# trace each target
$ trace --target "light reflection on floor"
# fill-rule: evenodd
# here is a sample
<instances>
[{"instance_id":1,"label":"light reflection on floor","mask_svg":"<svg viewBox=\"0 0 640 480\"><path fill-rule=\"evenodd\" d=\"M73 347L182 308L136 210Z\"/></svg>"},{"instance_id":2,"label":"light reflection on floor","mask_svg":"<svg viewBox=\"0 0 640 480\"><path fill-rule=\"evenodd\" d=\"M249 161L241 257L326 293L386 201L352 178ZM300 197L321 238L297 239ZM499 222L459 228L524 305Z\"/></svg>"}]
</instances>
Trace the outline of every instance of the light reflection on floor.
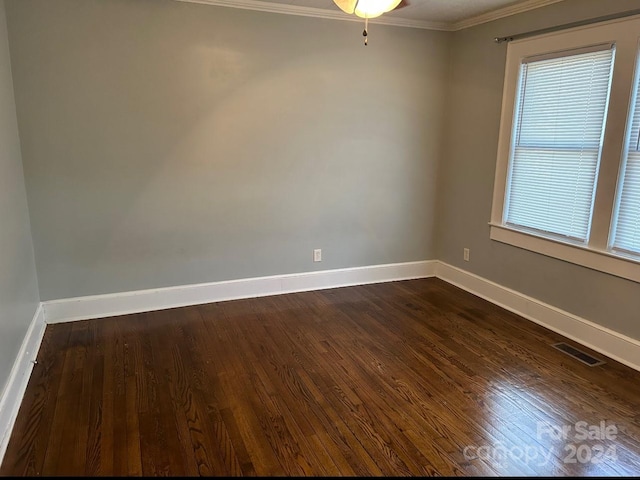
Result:
<instances>
[{"instance_id":1,"label":"light reflection on floor","mask_svg":"<svg viewBox=\"0 0 640 480\"><path fill-rule=\"evenodd\" d=\"M483 400L484 408L477 412L469 412L486 431L486 436L476 445L472 445L463 453L470 462L479 467L483 464L498 475L525 476L584 476L639 475L632 467L640 462L640 452L637 448L638 442L627 434L631 428L638 435L638 426L615 422L615 418L600 418L594 411L588 418L576 418L575 414L561 409L557 400L558 392L552 391L547 383L541 381L530 384L514 385L501 381L491 383Z\"/></svg>"}]
</instances>

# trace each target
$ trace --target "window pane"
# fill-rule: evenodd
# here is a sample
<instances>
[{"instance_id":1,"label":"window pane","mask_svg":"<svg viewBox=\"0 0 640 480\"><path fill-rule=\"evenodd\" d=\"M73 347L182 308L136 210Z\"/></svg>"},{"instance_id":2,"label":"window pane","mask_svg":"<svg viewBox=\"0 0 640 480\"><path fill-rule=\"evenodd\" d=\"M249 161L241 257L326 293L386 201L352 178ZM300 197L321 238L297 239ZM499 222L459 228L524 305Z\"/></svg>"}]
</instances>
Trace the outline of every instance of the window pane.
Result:
<instances>
[{"instance_id":1,"label":"window pane","mask_svg":"<svg viewBox=\"0 0 640 480\"><path fill-rule=\"evenodd\" d=\"M585 239L589 228L589 216L584 214L584 206L591 204L595 180L598 150L548 150L528 148L516 148L511 179L511 197L508 223L532 228L580 240Z\"/></svg>"},{"instance_id":2,"label":"window pane","mask_svg":"<svg viewBox=\"0 0 640 480\"><path fill-rule=\"evenodd\" d=\"M594 194L610 87L614 49L608 46L603 50L563 56L522 64L520 93L516 108L513 152L510 160L509 183L507 190L505 223L583 241L588 238Z\"/></svg>"},{"instance_id":3,"label":"window pane","mask_svg":"<svg viewBox=\"0 0 640 480\"><path fill-rule=\"evenodd\" d=\"M621 173L617 207L614 217L612 249L640 255L640 91L640 72L636 72L635 88L627 130L627 142L625 146L625 156Z\"/></svg>"}]
</instances>

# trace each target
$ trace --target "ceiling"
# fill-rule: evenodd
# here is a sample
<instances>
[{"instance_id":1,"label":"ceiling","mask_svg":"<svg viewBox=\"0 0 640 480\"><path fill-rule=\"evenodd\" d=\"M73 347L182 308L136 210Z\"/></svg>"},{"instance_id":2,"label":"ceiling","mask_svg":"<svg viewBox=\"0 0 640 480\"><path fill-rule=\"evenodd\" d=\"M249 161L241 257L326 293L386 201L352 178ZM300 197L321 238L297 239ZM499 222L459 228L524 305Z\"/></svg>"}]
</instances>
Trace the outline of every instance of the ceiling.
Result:
<instances>
[{"instance_id":1,"label":"ceiling","mask_svg":"<svg viewBox=\"0 0 640 480\"><path fill-rule=\"evenodd\" d=\"M375 19L375 23L440 30L458 30L548 5L565 0L405 0L408 5L385 14ZM345 20L359 20L353 15L347 15L338 8L332 0L176 0L182 2L197 3L286 14L309 16Z\"/></svg>"},{"instance_id":2,"label":"ceiling","mask_svg":"<svg viewBox=\"0 0 640 480\"><path fill-rule=\"evenodd\" d=\"M491 11L523 2L523 0L407 0L409 5L387 14L386 15L402 18L425 21L435 22L456 23ZM287 4L306 7L334 10L338 8L332 0L264 0L272 3Z\"/></svg>"}]
</instances>

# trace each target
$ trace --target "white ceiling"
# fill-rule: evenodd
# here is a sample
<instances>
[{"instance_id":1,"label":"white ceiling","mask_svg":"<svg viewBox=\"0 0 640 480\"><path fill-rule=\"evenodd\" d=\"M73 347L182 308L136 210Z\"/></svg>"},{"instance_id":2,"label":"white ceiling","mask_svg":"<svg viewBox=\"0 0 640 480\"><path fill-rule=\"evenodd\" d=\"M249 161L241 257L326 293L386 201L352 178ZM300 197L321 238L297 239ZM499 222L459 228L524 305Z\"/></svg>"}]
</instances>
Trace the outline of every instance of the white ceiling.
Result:
<instances>
[{"instance_id":1,"label":"white ceiling","mask_svg":"<svg viewBox=\"0 0 640 480\"><path fill-rule=\"evenodd\" d=\"M405 0L408 5L385 14L375 19L375 23L400 26L450 31L458 30L559 2L565 0ZM354 15L349 15L341 11L332 0L175 0L181 2L196 3L285 14L308 16L341 20L362 21Z\"/></svg>"},{"instance_id":2,"label":"white ceiling","mask_svg":"<svg viewBox=\"0 0 640 480\"><path fill-rule=\"evenodd\" d=\"M454 24L477 17L484 14L509 7L519 6L532 8L553 2L537 2L529 0L407 0L409 5L386 14L386 16L424 22ZM272 3L315 8L333 11L340 11L332 0L264 0Z\"/></svg>"}]
</instances>

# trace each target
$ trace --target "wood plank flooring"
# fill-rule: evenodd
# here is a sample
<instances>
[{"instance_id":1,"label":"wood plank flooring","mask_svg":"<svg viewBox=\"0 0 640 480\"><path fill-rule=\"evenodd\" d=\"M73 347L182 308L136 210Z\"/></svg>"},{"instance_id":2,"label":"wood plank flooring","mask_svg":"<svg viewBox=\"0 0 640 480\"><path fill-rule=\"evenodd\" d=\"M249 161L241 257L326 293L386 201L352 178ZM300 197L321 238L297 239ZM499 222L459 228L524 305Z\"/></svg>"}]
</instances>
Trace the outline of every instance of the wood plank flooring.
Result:
<instances>
[{"instance_id":1,"label":"wood plank flooring","mask_svg":"<svg viewBox=\"0 0 640 480\"><path fill-rule=\"evenodd\" d=\"M437 279L422 279L227 302L110 318L49 326L0 471L1 475L164 476L355 476L640 475L640 374L610 359L603 366L588 367L550 346L564 338ZM608 439L582 439L579 434L590 426L594 436L602 425L609 427Z\"/></svg>"}]
</instances>

